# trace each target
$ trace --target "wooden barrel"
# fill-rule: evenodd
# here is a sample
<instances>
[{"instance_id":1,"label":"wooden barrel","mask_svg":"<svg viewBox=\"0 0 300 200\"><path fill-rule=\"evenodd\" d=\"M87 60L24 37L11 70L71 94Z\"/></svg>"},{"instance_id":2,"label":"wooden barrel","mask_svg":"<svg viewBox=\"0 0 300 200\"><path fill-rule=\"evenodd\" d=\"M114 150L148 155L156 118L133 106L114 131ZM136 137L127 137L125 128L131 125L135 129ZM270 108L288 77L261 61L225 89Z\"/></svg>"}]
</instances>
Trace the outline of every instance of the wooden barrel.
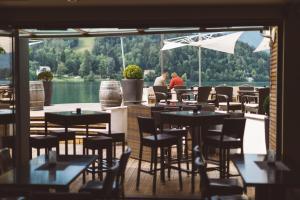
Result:
<instances>
[{"instance_id":1,"label":"wooden barrel","mask_svg":"<svg viewBox=\"0 0 300 200\"><path fill-rule=\"evenodd\" d=\"M30 81L30 87L29 85L30 95L30 109L33 110L43 110L44 102L45 98L44 91L43 82L41 81Z\"/></svg>"},{"instance_id":2,"label":"wooden barrel","mask_svg":"<svg viewBox=\"0 0 300 200\"><path fill-rule=\"evenodd\" d=\"M120 84L120 82L118 81L108 80L110 81L101 81L100 85L99 96L100 101L102 108L111 107L116 107L121 105L122 101L122 94Z\"/></svg>"}]
</instances>

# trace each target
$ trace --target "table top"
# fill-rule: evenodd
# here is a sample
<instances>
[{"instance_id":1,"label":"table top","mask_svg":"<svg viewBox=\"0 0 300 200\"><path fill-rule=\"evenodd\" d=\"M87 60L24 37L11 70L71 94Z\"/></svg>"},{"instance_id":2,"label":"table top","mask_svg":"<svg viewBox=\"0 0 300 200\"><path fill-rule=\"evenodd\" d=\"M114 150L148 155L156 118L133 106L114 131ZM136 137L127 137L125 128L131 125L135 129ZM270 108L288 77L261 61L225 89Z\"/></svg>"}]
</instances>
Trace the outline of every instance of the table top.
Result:
<instances>
[{"instance_id":1,"label":"table top","mask_svg":"<svg viewBox=\"0 0 300 200\"><path fill-rule=\"evenodd\" d=\"M244 155L231 155L231 159L241 176L246 187L247 186L272 185L298 186L300 186L300 171L295 169L290 168L281 161L276 161L275 164L270 164L266 162L266 155L252 154L246 154Z\"/></svg>"},{"instance_id":2,"label":"table top","mask_svg":"<svg viewBox=\"0 0 300 200\"><path fill-rule=\"evenodd\" d=\"M80 114L77 114L76 111L72 111L52 112L45 112L45 121L48 122L61 125L84 125L102 123L110 123L110 113L106 112L82 110Z\"/></svg>"},{"instance_id":3,"label":"table top","mask_svg":"<svg viewBox=\"0 0 300 200\"><path fill-rule=\"evenodd\" d=\"M29 161L29 165L19 170L15 169L9 171L5 173L0 176L0 188L10 188L21 187L33 189L34 188L43 189L47 188L62 189L67 189L72 182L93 162L98 158L95 156L89 155L67 155L69 156L62 155L57 158L57 163L55 167L49 167L47 156L43 155L33 159Z\"/></svg>"},{"instance_id":4,"label":"table top","mask_svg":"<svg viewBox=\"0 0 300 200\"><path fill-rule=\"evenodd\" d=\"M196 113L195 113L192 111L173 111L171 112L162 112L161 115L177 116L186 117L195 118L208 117L223 116L221 117L225 116L229 116L229 114L225 113L214 112L210 111L199 111Z\"/></svg>"}]
</instances>

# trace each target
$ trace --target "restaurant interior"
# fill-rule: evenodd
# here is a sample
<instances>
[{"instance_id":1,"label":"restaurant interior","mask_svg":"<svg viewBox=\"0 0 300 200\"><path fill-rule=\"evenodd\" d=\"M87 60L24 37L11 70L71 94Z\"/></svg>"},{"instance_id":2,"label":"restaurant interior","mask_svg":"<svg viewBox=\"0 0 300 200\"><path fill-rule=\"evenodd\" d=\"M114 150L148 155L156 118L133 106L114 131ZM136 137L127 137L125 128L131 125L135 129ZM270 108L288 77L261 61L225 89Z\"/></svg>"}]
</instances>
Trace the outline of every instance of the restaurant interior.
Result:
<instances>
[{"instance_id":1,"label":"restaurant interior","mask_svg":"<svg viewBox=\"0 0 300 200\"><path fill-rule=\"evenodd\" d=\"M0 3L1 51L9 52L9 67L0 71L6 79L0 87L0 198L7 199L213 199L233 200L256 199L299 199L300 195L299 147L298 120L300 94L298 94L299 70L300 65L297 48L300 44L299 33L300 4L295 1L267 0L241 3L237 1L204 1L200 3L195 1L164 3L146 1L142 3L131 1L113 4L95 2L67 1L47 2L43 4L30 0L24 4L17 2ZM250 84L232 87L227 85L211 86L194 85L190 87L175 87L172 91L165 86L141 87L142 93L138 94L138 89L124 93L124 86L119 85L123 92L120 105L116 106L102 97L99 103L87 104L82 103L45 105L45 86L42 82L32 84L29 80L29 47L31 39L56 38L116 36L174 33L233 31L249 31L258 29L269 41L270 56L269 71L269 87L255 87ZM41 103L39 94L44 94Z\"/></svg>"}]
</instances>

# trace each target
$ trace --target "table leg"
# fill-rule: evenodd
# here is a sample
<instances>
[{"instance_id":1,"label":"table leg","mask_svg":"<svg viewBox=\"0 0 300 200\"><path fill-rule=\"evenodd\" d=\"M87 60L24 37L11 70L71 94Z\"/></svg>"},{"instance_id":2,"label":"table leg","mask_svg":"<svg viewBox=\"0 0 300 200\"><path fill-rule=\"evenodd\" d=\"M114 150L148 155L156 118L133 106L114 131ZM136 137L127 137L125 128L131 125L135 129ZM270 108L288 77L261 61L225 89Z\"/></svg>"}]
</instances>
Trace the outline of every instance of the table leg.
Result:
<instances>
[{"instance_id":1,"label":"table leg","mask_svg":"<svg viewBox=\"0 0 300 200\"><path fill-rule=\"evenodd\" d=\"M197 144L197 136L198 128L196 126L192 126L191 128L191 132L192 146L192 168L191 175L192 173L191 182L192 182L191 185L191 192L194 193L195 187L195 170L196 170L194 161L195 159L195 155L193 150L194 148Z\"/></svg>"},{"instance_id":2,"label":"table leg","mask_svg":"<svg viewBox=\"0 0 300 200\"><path fill-rule=\"evenodd\" d=\"M66 138L65 143L65 155L68 155L68 141ZM65 130L66 136L68 133L68 128L69 127L65 126Z\"/></svg>"},{"instance_id":3,"label":"table leg","mask_svg":"<svg viewBox=\"0 0 300 200\"><path fill-rule=\"evenodd\" d=\"M161 169L160 172L161 180L164 184L165 182L165 170L164 155L164 149L162 146L160 149L161 156L160 154L161 158L160 159L160 166L161 164L160 169Z\"/></svg>"}]
</instances>

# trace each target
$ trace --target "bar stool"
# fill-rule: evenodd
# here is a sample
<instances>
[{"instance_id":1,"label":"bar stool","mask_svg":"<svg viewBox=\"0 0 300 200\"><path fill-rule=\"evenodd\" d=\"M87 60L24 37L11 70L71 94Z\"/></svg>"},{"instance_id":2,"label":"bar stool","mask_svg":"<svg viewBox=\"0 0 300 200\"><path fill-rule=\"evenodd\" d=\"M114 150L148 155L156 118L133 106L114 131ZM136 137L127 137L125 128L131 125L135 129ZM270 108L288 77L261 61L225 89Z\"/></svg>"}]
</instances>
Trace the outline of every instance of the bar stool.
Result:
<instances>
[{"instance_id":1,"label":"bar stool","mask_svg":"<svg viewBox=\"0 0 300 200\"><path fill-rule=\"evenodd\" d=\"M153 175L153 184L152 191L154 195L156 192L156 184L157 170L158 172L157 166L158 160L157 151L160 147L161 152L160 163L161 180L164 182L164 154L163 152L164 148L172 148L170 147L177 144L177 159L179 178L179 182L180 190L182 190L182 186L181 165L180 163L181 159L181 143L178 137L163 133L159 134L156 129L155 122L153 118L142 117L138 117L139 130L140 134L140 146L139 159L137 176L136 189L137 190L139 189L140 179L140 173L142 172L147 173ZM151 167L154 163L154 169L149 171L143 170L141 168L141 163L143 159L142 157L143 153L143 147L151 147ZM147 136L144 136L144 133L151 134Z\"/></svg>"},{"instance_id":2,"label":"bar stool","mask_svg":"<svg viewBox=\"0 0 300 200\"><path fill-rule=\"evenodd\" d=\"M53 130L49 132L49 135L52 135L57 137L58 138L58 142L64 142L65 144L65 155L68 155L68 141L71 140L73 141L73 154L76 155L76 132L74 131L68 130L67 132L64 130Z\"/></svg>"},{"instance_id":3,"label":"bar stool","mask_svg":"<svg viewBox=\"0 0 300 200\"><path fill-rule=\"evenodd\" d=\"M247 118L228 118L224 120L221 134L215 134L209 135L209 134L204 137L204 148L206 152L208 147L219 149L219 165L220 177L223 178L226 176L229 177L230 175L229 171L230 161L229 156L231 148L232 149L241 149L241 153L243 154L243 141L246 119Z\"/></svg>"},{"instance_id":4,"label":"bar stool","mask_svg":"<svg viewBox=\"0 0 300 200\"><path fill-rule=\"evenodd\" d=\"M92 168L88 168L88 172L92 173L92 177L94 181L95 179L95 175L97 172L100 179L101 180L103 180L103 172L106 171L108 166L111 166L112 162L112 147L113 139L109 137L103 136L92 136L83 139L83 152L84 156L89 154L89 150L92 150L92 154L96 156L96 151L98 151L98 165L97 170L94 162ZM103 159L103 152L104 148L106 150L106 154L107 166L106 164L104 169L103 167L104 164Z\"/></svg>"},{"instance_id":5,"label":"bar stool","mask_svg":"<svg viewBox=\"0 0 300 200\"><path fill-rule=\"evenodd\" d=\"M59 149L59 144L58 139L56 136L52 136L49 135L45 136L37 136L33 137L31 136L29 137L30 149L30 158L32 158L32 148L36 148L37 150L37 154L39 157L40 153L40 149L45 149L45 154L47 155L49 154L49 150L53 149L51 148L56 148L57 153L58 155Z\"/></svg>"},{"instance_id":6,"label":"bar stool","mask_svg":"<svg viewBox=\"0 0 300 200\"><path fill-rule=\"evenodd\" d=\"M110 137L100 135L94 136L90 136L88 130L87 128L86 136L87 137L83 139L83 152L84 154L88 154L91 149L94 156L97 150L98 151L98 155L99 157L97 163L98 164L97 169L94 162L92 166L92 167L87 170L88 172L92 173L92 177L94 181L95 177L96 172L100 178L100 180L103 180L103 172L107 171L108 168L112 166L113 162L112 161L112 151L113 139ZM101 116L101 120L100 117L97 121L100 123L103 123L108 124L108 131L111 132L111 116L109 113L105 113L107 114ZM106 149L106 160L103 159L103 150Z\"/></svg>"},{"instance_id":7,"label":"bar stool","mask_svg":"<svg viewBox=\"0 0 300 200\"><path fill-rule=\"evenodd\" d=\"M122 153L124 153L125 149L125 133L123 132L118 132L107 130L109 131L104 131L98 132L98 135L109 137L111 137L113 141L113 155L115 159L116 157L116 147L117 143L121 143L122 145Z\"/></svg>"}]
</instances>

